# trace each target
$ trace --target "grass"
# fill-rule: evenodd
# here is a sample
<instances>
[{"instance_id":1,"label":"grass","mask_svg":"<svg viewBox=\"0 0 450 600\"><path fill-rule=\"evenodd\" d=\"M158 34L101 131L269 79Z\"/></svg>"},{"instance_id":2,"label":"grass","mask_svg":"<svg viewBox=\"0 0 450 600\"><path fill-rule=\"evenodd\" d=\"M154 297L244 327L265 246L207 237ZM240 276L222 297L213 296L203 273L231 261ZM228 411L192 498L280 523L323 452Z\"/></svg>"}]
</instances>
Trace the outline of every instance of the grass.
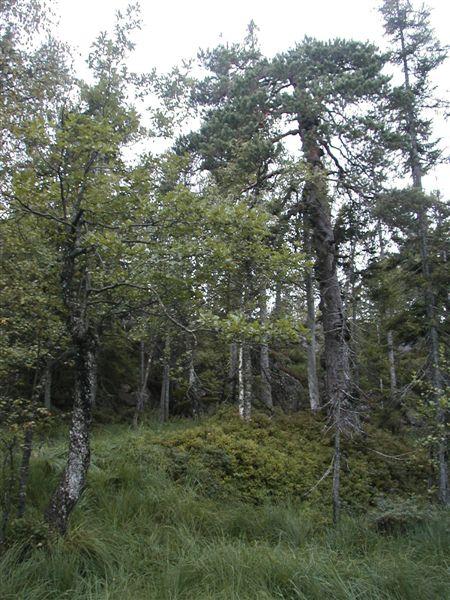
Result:
<instances>
[{"instance_id":1,"label":"grass","mask_svg":"<svg viewBox=\"0 0 450 600\"><path fill-rule=\"evenodd\" d=\"M16 532L16 543L0 558L0 599L5 600L94 600L267 600L271 599L344 600L442 600L450 597L447 559L449 555L448 516L441 514L398 535L386 535L373 530L364 516L355 517L345 516L339 528L332 528L322 505L262 502L254 504L206 496L197 482L174 482L166 450L155 442L193 428L194 433L201 425L174 423L162 429L154 425L133 432L124 426L104 427L95 433L92 466L88 487L73 516L69 533L64 540L49 540L42 528L33 524L48 498L63 462L63 443L58 439L38 450L33 461L29 516Z\"/></svg>"}]
</instances>

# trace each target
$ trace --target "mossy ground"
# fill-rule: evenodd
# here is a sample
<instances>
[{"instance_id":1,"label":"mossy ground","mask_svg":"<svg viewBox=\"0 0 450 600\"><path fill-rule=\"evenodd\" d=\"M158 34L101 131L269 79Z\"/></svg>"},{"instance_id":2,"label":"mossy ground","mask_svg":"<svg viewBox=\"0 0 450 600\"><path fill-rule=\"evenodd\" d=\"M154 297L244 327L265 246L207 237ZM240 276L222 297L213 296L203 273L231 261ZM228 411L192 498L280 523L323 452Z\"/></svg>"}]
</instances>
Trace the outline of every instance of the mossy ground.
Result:
<instances>
[{"instance_id":1,"label":"mossy ground","mask_svg":"<svg viewBox=\"0 0 450 600\"><path fill-rule=\"evenodd\" d=\"M57 440L36 449L33 460L28 516L22 524L13 524L16 541L0 560L0 596L1 600L94 599L134 600L211 599L233 600L300 599L374 599L422 600L448 598L450 583L447 570L449 518L441 512L394 535L377 532L361 509L371 507L379 494L408 496L423 489L424 462L406 441L395 440L386 433L369 429L367 436L346 443L343 488L346 513L339 527L332 528L329 516L329 483L327 479L307 495L331 461L331 447L324 423L306 416L268 418L261 415L245 426L228 413L197 423L179 421L162 427L152 422L135 432L123 425L95 427L89 486L74 514L69 532L65 540L53 540L36 524L64 462L64 442ZM386 459L378 453L393 454L402 460Z\"/></svg>"}]
</instances>

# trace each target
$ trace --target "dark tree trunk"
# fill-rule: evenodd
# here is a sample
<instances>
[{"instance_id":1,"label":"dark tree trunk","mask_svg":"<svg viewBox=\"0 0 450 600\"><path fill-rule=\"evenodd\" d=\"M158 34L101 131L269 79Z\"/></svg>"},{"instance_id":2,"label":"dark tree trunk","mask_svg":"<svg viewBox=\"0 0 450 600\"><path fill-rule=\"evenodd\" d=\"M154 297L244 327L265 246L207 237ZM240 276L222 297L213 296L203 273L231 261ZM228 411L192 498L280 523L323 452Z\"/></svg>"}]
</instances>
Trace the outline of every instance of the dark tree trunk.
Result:
<instances>
[{"instance_id":1,"label":"dark tree trunk","mask_svg":"<svg viewBox=\"0 0 450 600\"><path fill-rule=\"evenodd\" d=\"M24 516L25 512L27 488L29 473L30 462L33 444L34 430L32 425L29 425L25 432L23 444L22 458L19 473L18 490L18 494L17 517L20 518Z\"/></svg>"},{"instance_id":2,"label":"dark tree trunk","mask_svg":"<svg viewBox=\"0 0 450 600\"><path fill-rule=\"evenodd\" d=\"M52 361L48 360L46 366L44 376L44 405L47 410L51 410L52 406L51 396L52 384L52 372L53 368Z\"/></svg>"},{"instance_id":3,"label":"dark tree trunk","mask_svg":"<svg viewBox=\"0 0 450 600\"><path fill-rule=\"evenodd\" d=\"M2 471L3 487L0 499L2 514L0 524L0 551L5 542L7 529L13 505L13 501L15 482L15 464L14 457L17 440L15 436L11 440L7 441L4 446L3 457Z\"/></svg>"},{"instance_id":4,"label":"dark tree trunk","mask_svg":"<svg viewBox=\"0 0 450 600\"><path fill-rule=\"evenodd\" d=\"M169 417L170 397L170 337L168 334L166 337L164 351L163 374L160 401L160 420L162 423L167 421Z\"/></svg>"},{"instance_id":5,"label":"dark tree trunk","mask_svg":"<svg viewBox=\"0 0 450 600\"><path fill-rule=\"evenodd\" d=\"M27 490L31 457L33 445L34 433L34 422L27 423L23 441L22 456L19 473L18 484L18 494L17 517L22 518L25 514ZM41 385L39 383L39 369L36 368L31 396L31 405L32 413L34 414L38 397L39 397Z\"/></svg>"},{"instance_id":6,"label":"dark tree trunk","mask_svg":"<svg viewBox=\"0 0 450 600\"><path fill-rule=\"evenodd\" d=\"M347 402L350 378L348 343L348 335L336 265L336 249L333 229L325 189L318 188L317 184L308 182L305 187L304 197L312 232L312 240L316 255L315 270L320 292L322 314L325 345L325 379L327 396L332 406L340 407ZM319 164L315 165L315 177L321 177ZM340 410L341 418L344 416Z\"/></svg>"},{"instance_id":7,"label":"dark tree trunk","mask_svg":"<svg viewBox=\"0 0 450 600\"><path fill-rule=\"evenodd\" d=\"M336 258L336 243L331 218L327 189L326 171L321 158L323 152L319 145L317 129L318 119L299 118L298 122L304 155L309 169L309 176L303 191L303 200L312 236L312 244L316 255L315 264L316 280L319 286L324 338L325 388L335 435L335 456L333 486L333 506L337 520L339 515L340 480L339 476L340 462L340 437L343 430L354 426L352 414L348 409L348 400L350 388L350 375L348 334L337 271Z\"/></svg>"},{"instance_id":8,"label":"dark tree trunk","mask_svg":"<svg viewBox=\"0 0 450 600\"><path fill-rule=\"evenodd\" d=\"M340 470L341 450L340 446L341 436L341 432L338 427L335 432L334 443L333 470L332 493L333 521L335 525L339 523L340 515L341 502L340 499Z\"/></svg>"}]
</instances>

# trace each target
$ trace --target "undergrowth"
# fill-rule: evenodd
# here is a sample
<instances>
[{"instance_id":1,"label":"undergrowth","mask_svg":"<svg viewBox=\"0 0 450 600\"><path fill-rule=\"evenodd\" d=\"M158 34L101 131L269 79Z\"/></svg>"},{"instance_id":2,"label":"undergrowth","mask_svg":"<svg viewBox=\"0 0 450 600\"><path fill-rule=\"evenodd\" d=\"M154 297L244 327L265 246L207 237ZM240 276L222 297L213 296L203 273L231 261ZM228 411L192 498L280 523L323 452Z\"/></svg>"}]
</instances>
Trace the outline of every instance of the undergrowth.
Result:
<instances>
[{"instance_id":1,"label":"undergrowth","mask_svg":"<svg viewBox=\"0 0 450 600\"><path fill-rule=\"evenodd\" d=\"M438 600L448 597L449 582L445 567L448 556L448 515L431 511L423 519L410 521L403 513L401 530L376 527L377 520L357 513L358 502L374 502L378 478L388 477L385 488L377 489L386 493L392 488L405 496L421 476L420 464L400 467L375 454L377 463L361 440L350 442L347 448L349 491L356 477L362 480L356 503L347 496L347 507L355 506L352 515L346 514L338 528L332 528L325 502L327 481L306 498L303 493L327 464L331 453L322 423L281 417L274 423L261 416L245 427L227 414L198 424L178 422L162 427L152 424L134 432L123 426L103 427L95 432L89 485L72 518L70 531L64 540L51 539L38 520L64 462L64 444L58 439L37 449L34 455L27 520L13 525L14 542L0 559L0 599L5 600L95 599L134 600L180 600L359 599ZM406 442L401 448L383 437L383 453L394 450L398 456L408 451ZM398 507L381 514L400 515Z\"/></svg>"}]
</instances>

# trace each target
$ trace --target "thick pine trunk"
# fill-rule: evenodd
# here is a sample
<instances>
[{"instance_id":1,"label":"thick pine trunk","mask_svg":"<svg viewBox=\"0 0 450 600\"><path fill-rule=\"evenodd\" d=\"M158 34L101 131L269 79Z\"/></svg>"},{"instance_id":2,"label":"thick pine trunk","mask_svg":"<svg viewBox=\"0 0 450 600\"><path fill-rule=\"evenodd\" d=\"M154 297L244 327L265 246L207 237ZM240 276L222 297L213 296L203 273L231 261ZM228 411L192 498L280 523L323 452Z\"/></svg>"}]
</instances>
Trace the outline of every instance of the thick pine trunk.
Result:
<instances>
[{"instance_id":1,"label":"thick pine trunk","mask_svg":"<svg viewBox=\"0 0 450 600\"><path fill-rule=\"evenodd\" d=\"M90 336L86 335L85 339L77 340L75 363L75 386L74 401L69 438L69 449L67 463L59 484L54 493L45 514L46 519L50 526L61 534L66 533L69 517L80 497L85 486L86 478L90 462L90 429L92 404L95 393L95 345Z\"/></svg>"},{"instance_id":2,"label":"thick pine trunk","mask_svg":"<svg viewBox=\"0 0 450 600\"><path fill-rule=\"evenodd\" d=\"M348 336L336 266L334 235L328 208L326 204L326 198L320 200L314 185L307 184L308 189L305 195L313 236L313 242L316 253L316 277L318 281L320 293L325 345L325 377L327 396L332 406L341 406L343 402L347 402L350 375L348 349Z\"/></svg>"},{"instance_id":3,"label":"thick pine trunk","mask_svg":"<svg viewBox=\"0 0 450 600\"><path fill-rule=\"evenodd\" d=\"M327 194L326 173L321 158L322 152L317 142L316 119L304 124L300 117L299 127L304 154L310 171L310 177L303 190L303 199L312 237L312 245L315 251L315 271L320 293L320 305L322 314L324 337L325 389L335 436L335 449L333 479L333 507L335 519L339 519L340 494L340 445L341 431L354 427L354 418L348 408L348 400L350 389L350 373L348 335L336 263L336 244Z\"/></svg>"}]
</instances>

